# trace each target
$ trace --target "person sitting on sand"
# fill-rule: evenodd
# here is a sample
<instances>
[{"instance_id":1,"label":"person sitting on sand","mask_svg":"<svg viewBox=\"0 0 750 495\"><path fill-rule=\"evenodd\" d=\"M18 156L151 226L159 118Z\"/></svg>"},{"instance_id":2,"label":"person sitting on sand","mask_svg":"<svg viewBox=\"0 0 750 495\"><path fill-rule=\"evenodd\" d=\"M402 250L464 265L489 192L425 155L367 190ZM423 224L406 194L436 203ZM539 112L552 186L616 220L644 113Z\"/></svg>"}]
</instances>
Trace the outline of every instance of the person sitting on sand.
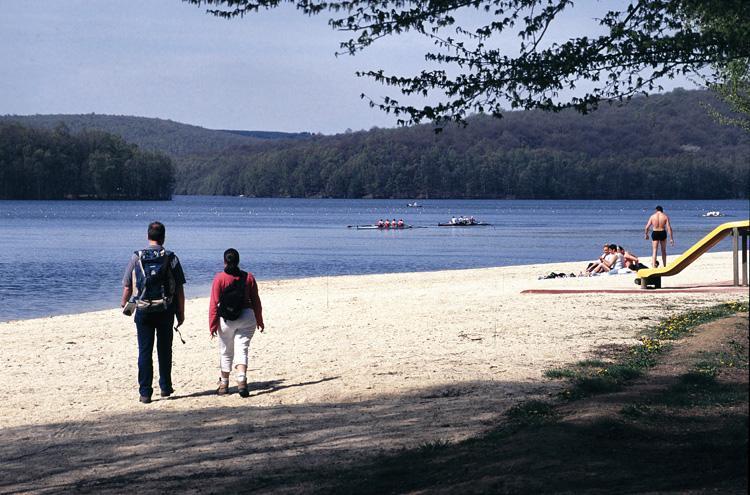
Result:
<instances>
[{"instance_id":1,"label":"person sitting on sand","mask_svg":"<svg viewBox=\"0 0 750 495\"><path fill-rule=\"evenodd\" d=\"M591 274L592 270L598 266L599 264L603 262L605 258L609 253L609 244L604 244L602 253L596 261L593 261L588 264L586 270L579 275L586 276Z\"/></svg>"},{"instance_id":2,"label":"person sitting on sand","mask_svg":"<svg viewBox=\"0 0 750 495\"><path fill-rule=\"evenodd\" d=\"M618 245L618 252L622 254L624 261L624 267L630 269L631 266L636 267L639 263L639 258L626 250L621 246Z\"/></svg>"},{"instance_id":3,"label":"person sitting on sand","mask_svg":"<svg viewBox=\"0 0 750 495\"><path fill-rule=\"evenodd\" d=\"M264 326L261 301L258 292L257 282L251 273L240 270L239 265L240 257L238 251L230 248L224 252L224 270L216 274L212 284L209 308L209 326L211 337L219 337L220 375L217 392L220 396L227 394L230 371L234 361L239 395L243 397L249 397L246 373L247 369L249 345L257 327L263 332ZM241 310L235 320L228 316L226 308L221 308L222 298L233 289L240 289ZM229 297L224 297L225 302Z\"/></svg>"},{"instance_id":4,"label":"person sitting on sand","mask_svg":"<svg viewBox=\"0 0 750 495\"><path fill-rule=\"evenodd\" d=\"M608 272L617 266L619 258L617 254L617 247L615 244L611 244L606 247L608 252L603 261L599 263L591 270L590 275L595 275ZM619 266L622 267L621 263Z\"/></svg>"},{"instance_id":5,"label":"person sitting on sand","mask_svg":"<svg viewBox=\"0 0 750 495\"><path fill-rule=\"evenodd\" d=\"M614 264L607 273L610 275L615 275L620 274L631 273L631 270L627 268L626 263L625 252L621 245L615 245L614 252L616 259Z\"/></svg>"}]
</instances>

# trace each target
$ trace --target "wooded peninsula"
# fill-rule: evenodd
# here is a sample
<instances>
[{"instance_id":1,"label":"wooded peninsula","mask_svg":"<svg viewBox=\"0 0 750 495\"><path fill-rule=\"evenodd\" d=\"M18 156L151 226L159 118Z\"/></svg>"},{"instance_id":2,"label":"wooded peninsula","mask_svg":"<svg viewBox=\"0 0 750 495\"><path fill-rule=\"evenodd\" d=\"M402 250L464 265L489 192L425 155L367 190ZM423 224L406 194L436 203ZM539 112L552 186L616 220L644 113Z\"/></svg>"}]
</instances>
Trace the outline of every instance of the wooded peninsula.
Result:
<instances>
[{"instance_id":1,"label":"wooded peninsula","mask_svg":"<svg viewBox=\"0 0 750 495\"><path fill-rule=\"evenodd\" d=\"M502 119L479 115L469 118L467 126L448 125L439 132L431 125L352 132L328 136L305 133L290 134L247 131L217 131L156 119L96 115L1 117L0 122L13 120L27 126L53 129L61 123L82 134L74 136L58 130L34 131L4 125L0 145L0 169L3 197L60 198L58 189L73 186L72 176L79 179L81 187L62 194L91 194L110 198L135 191L136 197L163 198L168 192L147 190L150 185L172 184L170 176L163 181L155 179L156 170L171 171L167 155L174 161L175 194L236 195L263 197L409 198L618 199L718 199L747 198L750 187L750 137L740 129L714 122L707 108L721 109L721 105L709 92L678 90L668 94L636 98L622 106L606 104L588 116L569 111L550 113L538 111L507 112ZM122 139L89 129L119 133ZM9 177L24 185L5 186ZM28 175L20 179L19 162ZM46 177L67 177L63 182ZM137 144L145 153L122 140Z\"/></svg>"},{"instance_id":2,"label":"wooded peninsula","mask_svg":"<svg viewBox=\"0 0 750 495\"><path fill-rule=\"evenodd\" d=\"M100 131L89 130L73 135L62 122L52 130L25 127L19 124L0 122L0 199L141 199L160 200L171 199L174 183L174 168L169 157L160 153L139 151L136 145L126 143L121 137Z\"/></svg>"}]
</instances>

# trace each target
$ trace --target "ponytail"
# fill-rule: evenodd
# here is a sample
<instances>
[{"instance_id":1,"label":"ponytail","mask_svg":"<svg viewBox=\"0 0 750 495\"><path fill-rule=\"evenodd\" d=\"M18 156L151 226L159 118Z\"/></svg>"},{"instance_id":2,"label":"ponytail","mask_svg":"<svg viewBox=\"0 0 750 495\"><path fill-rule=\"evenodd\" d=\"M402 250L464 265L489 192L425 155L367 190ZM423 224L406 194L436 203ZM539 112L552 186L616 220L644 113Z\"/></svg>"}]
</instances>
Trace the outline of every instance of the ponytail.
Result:
<instances>
[{"instance_id":1,"label":"ponytail","mask_svg":"<svg viewBox=\"0 0 750 495\"><path fill-rule=\"evenodd\" d=\"M224 253L224 259L225 265L224 272L230 275L235 276L239 276L240 274L239 264L240 258L239 252L233 248L229 248Z\"/></svg>"}]
</instances>

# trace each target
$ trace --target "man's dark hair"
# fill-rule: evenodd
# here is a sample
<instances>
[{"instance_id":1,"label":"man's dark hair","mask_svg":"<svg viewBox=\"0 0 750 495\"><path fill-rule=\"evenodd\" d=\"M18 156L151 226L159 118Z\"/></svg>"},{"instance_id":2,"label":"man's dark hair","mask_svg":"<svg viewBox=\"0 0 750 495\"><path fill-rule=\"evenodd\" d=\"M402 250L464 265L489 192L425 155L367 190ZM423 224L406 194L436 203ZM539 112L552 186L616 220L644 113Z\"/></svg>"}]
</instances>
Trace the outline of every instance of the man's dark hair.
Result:
<instances>
[{"instance_id":1,"label":"man's dark hair","mask_svg":"<svg viewBox=\"0 0 750 495\"><path fill-rule=\"evenodd\" d=\"M148 240L156 241L158 244L163 244L165 239L165 226L160 222L153 222L149 224L148 231Z\"/></svg>"},{"instance_id":2,"label":"man's dark hair","mask_svg":"<svg viewBox=\"0 0 750 495\"><path fill-rule=\"evenodd\" d=\"M663 210L662 206L658 205L657 205L655 209L656 211L663 212Z\"/></svg>"},{"instance_id":3,"label":"man's dark hair","mask_svg":"<svg viewBox=\"0 0 750 495\"><path fill-rule=\"evenodd\" d=\"M615 244L609 244L609 249L613 250L617 250L617 245Z\"/></svg>"}]
</instances>

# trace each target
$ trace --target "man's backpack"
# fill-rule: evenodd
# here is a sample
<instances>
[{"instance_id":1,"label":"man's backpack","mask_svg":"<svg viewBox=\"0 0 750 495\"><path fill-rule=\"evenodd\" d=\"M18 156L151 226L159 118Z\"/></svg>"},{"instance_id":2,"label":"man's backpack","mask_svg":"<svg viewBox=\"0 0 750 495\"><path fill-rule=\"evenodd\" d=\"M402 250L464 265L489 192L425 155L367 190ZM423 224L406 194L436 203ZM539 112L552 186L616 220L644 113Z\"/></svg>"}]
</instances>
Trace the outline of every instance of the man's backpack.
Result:
<instances>
[{"instance_id":1,"label":"man's backpack","mask_svg":"<svg viewBox=\"0 0 750 495\"><path fill-rule=\"evenodd\" d=\"M235 280L222 291L219 298L219 315L226 320L235 320L239 318L242 312L246 297L246 289L247 272L240 271L239 279Z\"/></svg>"},{"instance_id":2,"label":"man's backpack","mask_svg":"<svg viewBox=\"0 0 750 495\"><path fill-rule=\"evenodd\" d=\"M176 284L172 270L172 265L174 258L174 254L162 248L160 249L148 249L134 252L139 257L134 269L136 293L136 306L139 311L150 313L166 311L171 304L175 293Z\"/></svg>"}]
</instances>

